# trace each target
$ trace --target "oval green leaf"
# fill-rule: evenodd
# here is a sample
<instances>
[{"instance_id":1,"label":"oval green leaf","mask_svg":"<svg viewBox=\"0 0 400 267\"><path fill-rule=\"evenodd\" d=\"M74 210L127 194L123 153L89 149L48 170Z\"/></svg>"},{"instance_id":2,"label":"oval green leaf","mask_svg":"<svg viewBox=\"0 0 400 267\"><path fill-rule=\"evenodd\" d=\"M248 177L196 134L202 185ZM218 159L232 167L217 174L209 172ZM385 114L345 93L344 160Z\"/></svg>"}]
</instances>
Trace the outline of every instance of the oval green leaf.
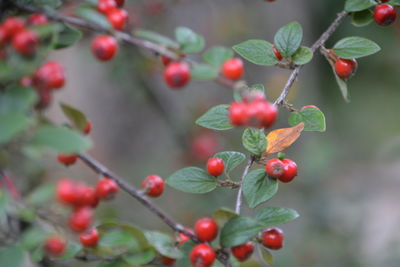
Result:
<instances>
[{"instance_id":1,"label":"oval green leaf","mask_svg":"<svg viewBox=\"0 0 400 267\"><path fill-rule=\"evenodd\" d=\"M300 124L298 123L304 122L304 130L302 131L311 131L324 132L326 129L325 117L323 113L323 112L318 109L314 108L307 108L296 112L292 112L289 117L288 120L290 126L294 126Z\"/></svg>"},{"instance_id":2,"label":"oval green leaf","mask_svg":"<svg viewBox=\"0 0 400 267\"><path fill-rule=\"evenodd\" d=\"M243 244L248 241L257 236L260 231L264 229L264 225L258 221L254 219L247 217L238 216L238 217L233 218L226 223L222 229L220 235L220 243L222 247L230 247L239 245Z\"/></svg>"},{"instance_id":3,"label":"oval green leaf","mask_svg":"<svg viewBox=\"0 0 400 267\"><path fill-rule=\"evenodd\" d=\"M204 114L199 118L196 120L196 124L205 128L211 129L214 130L226 130L231 129L234 127L230 124L228 114L229 105L223 104L224 105L219 105L211 108Z\"/></svg>"},{"instance_id":4,"label":"oval green leaf","mask_svg":"<svg viewBox=\"0 0 400 267\"><path fill-rule=\"evenodd\" d=\"M257 169L259 170L254 170L247 174L244 179L242 187L244 196L250 208L254 208L260 204L266 202L276 194L278 190L278 184L277 180L268 177L263 169Z\"/></svg>"},{"instance_id":5,"label":"oval green leaf","mask_svg":"<svg viewBox=\"0 0 400 267\"><path fill-rule=\"evenodd\" d=\"M297 22L293 22L286 25L279 29L275 35L274 40L277 49L283 57L288 58L294 54L299 48L302 41L303 35L303 31L301 25Z\"/></svg>"},{"instance_id":6,"label":"oval green leaf","mask_svg":"<svg viewBox=\"0 0 400 267\"><path fill-rule=\"evenodd\" d=\"M267 143L266 138L264 132L260 129L248 128L244 130L242 137L242 141L244 148L253 154L257 156L258 156L265 152L267 145Z\"/></svg>"},{"instance_id":7,"label":"oval green leaf","mask_svg":"<svg viewBox=\"0 0 400 267\"><path fill-rule=\"evenodd\" d=\"M233 57L234 53L233 52L230 48L228 48L221 46L216 46L207 50L203 55L203 57L204 61L210 64L219 69L222 65L224 62Z\"/></svg>"},{"instance_id":8,"label":"oval green leaf","mask_svg":"<svg viewBox=\"0 0 400 267\"><path fill-rule=\"evenodd\" d=\"M276 207L266 207L257 212L255 220L256 219L257 220L266 227L270 227L279 224L285 223L293 220L299 217L299 215L295 210L286 208Z\"/></svg>"},{"instance_id":9,"label":"oval green leaf","mask_svg":"<svg viewBox=\"0 0 400 267\"><path fill-rule=\"evenodd\" d=\"M374 0L346 0L345 5L345 11L352 12L361 11L369 8L377 4Z\"/></svg>"},{"instance_id":10,"label":"oval green leaf","mask_svg":"<svg viewBox=\"0 0 400 267\"><path fill-rule=\"evenodd\" d=\"M209 192L214 190L217 186L217 182L215 177L210 176L207 172L202 169L195 167L188 167L177 171L166 179L166 183L170 186L176 189L184 192L191 193L200 194Z\"/></svg>"},{"instance_id":11,"label":"oval green leaf","mask_svg":"<svg viewBox=\"0 0 400 267\"><path fill-rule=\"evenodd\" d=\"M7 142L24 130L31 124L32 120L23 113L21 112L12 112L14 113L3 114L5 115L0 115L0 144Z\"/></svg>"},{"instance_id":12,"label":"oval green leaf","mask_svg":"<svg viewBox=\"0 0 400 267\"><path fill-rule=\"evenodd\" d=\"M301 46L295 53L292 57L293 62L297 65L303 65L311 61L313 57L313 53L311 49L307 47L303 46Z\"/></svg>"},{"instance_id":13,"label":"oval green leaf","mask_svg":"<svg viewBox=\"0 0 400 267\"><path fill-rule=\"evenodd\" d=\"M249 40L236 45L232 48L241 56L247 60L257 65L270 66L276 65L278 62L272 48L272 44L266 41L262 40Z\"/></svg>"},{"instance_id":14,"label":"oval green leaf","mask_svg":"<svg viewBox=\"0 0 400 267\"><path fill-rule=\"evenodd\" d=\"M190 29L186 27L180 27L176 28L175 33L176 39L180 45L180 48L182 52L190 54L193 53L197 53L201 51L204 47L205 43L204 38Z\"/></svg>"},{"instance_id":15,"label":"oval green leaf","mask_svg":"<svg viewBox=\"0 0 400 267\"><path fill-rule=\"evenodd\" d=\"M235 168L244 161L246 157L243 153L231 151L226 151L228 152L220 152L214 155L213 157L220 158L224 161L224 166L225 166L224 170L227 174L228 173L233 169Z\"/></svg>"},{"instance_id":16,"label":"oval green leaf","mask_svg":"<svg viewBox=\"0 0 400 267\"><path fill-rule=\"evenodd\" d=\"M357 58L368 56L378 52L380 49L379 45L372 41L362 37L347 37L337 42L333 48L334 53L339 57L348 59Z\"/></svg>"}]
</instances>

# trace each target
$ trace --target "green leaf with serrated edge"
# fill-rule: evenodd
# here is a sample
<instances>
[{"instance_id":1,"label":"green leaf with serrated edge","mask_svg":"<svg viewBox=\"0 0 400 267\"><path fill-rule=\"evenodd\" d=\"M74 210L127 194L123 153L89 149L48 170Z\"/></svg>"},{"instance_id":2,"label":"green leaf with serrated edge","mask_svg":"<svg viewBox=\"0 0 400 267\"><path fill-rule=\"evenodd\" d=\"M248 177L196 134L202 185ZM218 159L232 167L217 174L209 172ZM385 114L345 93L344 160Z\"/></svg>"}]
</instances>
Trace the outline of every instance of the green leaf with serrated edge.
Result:
<instances>
[{"instance_id":1,"label":"green leaf with serrated edge","mask_svg":"<svg viewBox=\"0 0 400 267\"><path fill-rule=\"evenodd\" d=\"M37 95L36 91L31 88L19 87L8 87L4 92L0 93L0 115L12 112L25 112L29 110L34 104L37 100Z\"/></svg>"},{"instance_id":2,"label":"green leaf with serrated edge","mask_svg":"<svg viewBox=\"0 0 400 267\"><path fill-rule=\"evenodd\" d=\"M175 35L176 39L180 45L180 48L183 53L188 53L188 54L201 52L200 51L204 48L205 43L204 38L190 29L185 27L177 27L175 31Z\"/></svg>"},{"instance_id":3,"label":"green leaf with serrated edge","mask_svg":"<svg viewBox=\"0 0 400 267\"><path fill-rule=\"evenodd\" d=\"M179 44L173 40L167 37L155 32L141 29L136 29L133 33L135 36L149 41L153 42L169 47L174 48L178 48L179 46Z\"/></svg>"},{"instance_id":4,"label":"green leaf with serrated edge","mask_svg":"<svg viewBox=\"0 0 400 267\"><path fill-rule=\"evenodd\" d=\"M82 32L79 30L73 27L68 25L64 25L63 29L59 32L58 37L55 43L54 44L54 48L57 49L62 49L71 46L81 39L82 37Z\"/></svg>"},{"instance_id":5,"label":"green leaf with serrated edge","mask_svg":"<svg viewBox=\"0 0 400 267\"><path fill-rule=\"evenodd\" d=\"M301 25L297 22L293 22L286 25L279 29L275 35L274 40L277 49L283 57L288 58L294 54L299 48L302 41L303 35L303 31Z\"/></svg>"},{"instance_id":6,"label":"green leaf with serrated edge","mask_svg":"<svg viewBox=\"0 0 400 267\"><path fill-rule=\"evenodd\" d=\"M75 10L74 12L77 16L82 18L88 21L99 25L107 29L111 29L112 28L111 25L105 16L104 16L95 10L90 8L86 8L82 7Z\"/></svg>"},{"instance_id":7,"label":"green leaf with serrated edge","mask_svg":"<svg viewBox=\"0 0 400 267\"><path fill-rule=\"evenodd\" d=\"M205 128L211 129L214 130L228 130L233 128L234 127L230 124L229 119L228 113L229 105L223 104L224 105L219 105L211 108L204 114L199 118L196 120L196 124Z\"/></svg>"},{"instance_id":8,"label":"green leaf with serrated edge","mask_svg":"<svg viewBox=\"0 0 400 267\"><path fill-rule=\"evenodd\" d=\"M378 52L380 49L379 45L372 41L362 37L347 37L337 42L333 48L335 55L339 57L348 59L357 58L368 56Z\"/></svg>"},{"instance_id":9,"label":"green leaf with serrated edge","mask_svg":"<svg viewBox=\"0 0 400 267\"><path fill-rule=\"evenodd\" d=\"M202 63L198 64L194 64L191 68L191 78L194 80L211 80L215 79L218 75L218 71L213 67L207 64L203 64Z\"/></svg>"},{"instance_id":10,"label":"green leaf with serrated edge","mask_svg":"<svg viewBox=\"0 0 400 267\"><path fill-rule=\"evenodd\" d=\"M259 170L254 170L248 173L245 177L243 181L242 188L244 196L250 208L254 208L258 206L258 205L267 201L271 198L277 193L278 189L278 183L276 179L270 178L267 176L264 169L257 169Z\"/></svg>"},{"instance_id":11,"label":"green leaf with serrated edge","mask_svg":"<svg viewBox=\"0 0 400 267\"><path fill-rule=\"evenodd\" d=\"M227 221L235 217L240 216L233 211L227 208L221 208L213 212L212 217L218 224L219 226L223 226Z\"/></svg>"},{"instance_id":12,"label":"green leaf with serrated edge","mask_svg":"<svg viewBox=\"0 0 400 267\"><path fill-rule=\"evenodd\" d=\"M133 254L128 254L123 256L123 260L130 266L140 266L145 265L149 263L154 259L156 255L153 249L147 249L147 250Z\"/></svg>"},{"instance_id":13,"label":"green leaf with serrated edge","mask_svg":"<svg viewBox=\"0 0 400 267\"><path fill-rule=\"evenodd\" d=\"M154 246L154 247L161 255L172 258L177 259L182 257L183 255L181 251L177 249L174 243L174 240L169 236L163 233L155 231L146 231L145 235L149 243Z\"/></svg>"},{"instance_id":14,"label":"green leaf with serrated edge","mask_svg":"<svg viewBox=\"0 0 400 267\"><path fill-rule=\"evenodd\" d=\"M372 11L368 9L361 11L352 13L352 19L351 21L354 26L359 27L367 26L369 24L374 20Z\"/></svg>"},{"instance_id":15,"label":"green leaf with serrated edge","mask_svg":"<svg viewBox=\"0 0 400 267\"><path fill-rule=\"evenodd\" d=\"M170 186L176 189L184 192L191 193L200 194L209 192L214 190L217 186L217 181L214 176L210 176L205 170L195 167L188 167L177 171L170 176L166 179L166 183Z\"/></svg>"},{"instance_id":16,"label":"green leaf with serrated edge","mask_svg":"<svg viewBox=\"0 0 400 267\"><path fill-rule=\"evenodd\" d=\"M267 265L269 266L273 264L273 256L268 249L263 246L259 244L257 244L257 254L259 259L262 263Z\"/></svg>"},{"instance_id":17,"label":"green leaf with serrated edge","mask_svg":"<svg viewBox=\"0 0 400 267\"><path fill-rule=\"evenodd\" d=\"M181 252L183 253L183 257L177 260L174 266L177 267L186 267L191 266L191 262L189 257L190 253L190 252L196 244L192 241L190 240L186 242L180 247Z\"/></svg>"},{"instance_id":18,"label":"green leaf with serrated edge","mask_svg":"<svg viewBox=\"0 0 400 267\"><path fill-rule=\"evenodd\" d=\"M26 202L30 205L34 206L38 206L50 201L54 196L55 189L55 185L51 183L47 183L42 185L37 188L31 193L27 196Z\"/></svg>"},{"instance_id":19,"label":"green leaf with serrated edge","mask_svg":"<svg viewBox=\"0 0 400 267\"><path fill-rule=\"evenodd\" d=\"M23 267L24 259L24 251L18 246L8 246L8 247L0 249L0 260L1 266L8 267Z\"/></svg>"},{"instance_id":20,"label":"green leaf with serrated edge","mask_svg":"<svg viewBox=\"0 0 400 267\"><path fill-rule=\"evenodd\" d=\"M286 208L276 207L267 207L257 211L255 219L257 220L265 226L263 227L269 227L288 222L293 220L299 217L299 215L295 210Z\"/></svg>"},{"instance_id":21,"label":"green leaf with serrated edge","mask_svg":"<svg viewBox=\"0 0 400 267\"><path fill-rule=\"evenodd\" d=\"M258 235L261 230L264 229L264 225L258 221L254 219L247 217L238 216L229 220L224 226L221 231L220 236L220 242L222 247L230 247L240 245L245 243Z\"/></svg>"},{"instance_id":22,"label":"green leaf with serrated edge","mask_svg":"<svg viewBox=\"0 0 400 267\"><path fill-rule=\"evenodd\" d=\"M60 106L64 114L70 121L75 128L82 131L86 127L87 121L87 119L85 115L79 110L71 106L64 103L61 103Z\"/></svg>"},{"instance_id":23,"label":"green leaf with serrated edge","mask_svg":"<svg viewBox=\"0 0 400 267\"><path fill-rule=\"evenodd\" d=\"M210 64L219 69L225 61L226 61L234 56L234 55L233 51L229 48L228 48L221 46L216 46L207 50L203 55L203 57L204 61Z\"/></svg>"},{"instance_id":24,"label":"green leaf with serrated edge","mask_svg":"<svg viewBox=\"0 0 400 267\"><path fill-rule=\"evenodd\" d=\"M63 260L76 258L74 257L82 250L82 246L79 244L75 242L69 240L67 244L67 246L64 253L63 252L62 256L56 258L62 260Z\"/></svg>"},{"instance_id":25,"label":"green leaf with serrated edge","mask_svg":"<svg viewBox=\"0 0 400 267\"><path fill-rule=\"evenodd\" d=\"M224 171L227 173L231 171L231 170L235 168L244 161L246 157L243 153L231 151L226 151L228 152L222 152L216 153L213 157L217 158L221 158L224 162Z\"/></svg>"},{"instance_id":26,"label":"green leaf with serrated edge","mask_svg":"<svg viewBox=\"0 0 400 267\"><path fill-rule=\"evenodd\" d=\"M313 53L311 49L307 47L301 46L294 54L292 57L294 64L298 65L302 65L306 64L311 61L313 57Z\"/></svg>"},{"instance_id":27,"label":"green leaf with serrated edge","mask_svg":"<svg viewBox=\"0 0 400 267\"><path fill-rule=\"evenodd\" d=\"M75 153L80 152L86 150L90 148L91 144L90 140L85 137L81 134L64 127L47 126L43 126L36 132L31 141L31 145L41 146L53 149L57 152L62 153Z\"/></svg>"},{"instance_id":28,"label":"green leaf with serrated edge","mask_svg":"<svg viewBox=\"0 0 400 267\"><path fill-rule=\"evenodd\" d=\"M346 0L345 5L345 11L352 12L361 11L369 8L376 5L377 3L376 1L372 0Z\"/></svg>"},{"instance_id":29,"label":"green leaf with serrated edge","mask_svg":"<svg viewBox=\"0 0 400 267\"><path fill-rule=\"evenodd\" d=\"M41 229L37 227L31 227L23 232L23 233L20 240L21 247L26 250L32 250L38 246L42 245L49 235L49 234L42 229Z\"/></svg>"},{"instance_id":30,"label":"green leaf with serrated edge","mask_svg":"<svg viewBox=\"0 0 400 267\"><path fill-rule=\"evenodd\" d=\"M297 112L292 112L289 117L288 120L290 126L294 126L300 124L298 123L304 122L304 131L314 131L323 132L326 130L325 117L323 113L318 109L314 108L307 108L301 110Z\"/></svg>"},{"instance_id":31,"label":"green leaf with serrated edge","mask_svg":"<svg viewBox=\"0 0 400 267\"><path fill-rule=\"evenodd\" d=\"M260 129L248 128L244 130L242 137L242 141L244 148L253 154L258 156L265 152L267 145L267 143L264 132Z\"/></svg>"},{"instance_id":32,"label":"green leaf with serrated edge","mask_svg":"<svg viewBox=\"0 0 400 267\"><path fill-rule=\"evenodd\" d=\"M257 65L270 66L277 65L278 61L273 51L272 44L266 41L262 40L248 40L237 45L233 46L233 50L241 56L247 60Z\"/></svg>"},{"instance_id":33,"label":"green leaf with serrated edge","mask_svg":"<svg viewBox=\"0 0 400 267\"><path fill-rule=\"evenodd\" d=\"M32 120L23 113L19 112L12 112L14 113L3 114L5 115L0 115L0 144L7 142L21 132L27 128L31 124Z\"/></svg>"}]
</instances>

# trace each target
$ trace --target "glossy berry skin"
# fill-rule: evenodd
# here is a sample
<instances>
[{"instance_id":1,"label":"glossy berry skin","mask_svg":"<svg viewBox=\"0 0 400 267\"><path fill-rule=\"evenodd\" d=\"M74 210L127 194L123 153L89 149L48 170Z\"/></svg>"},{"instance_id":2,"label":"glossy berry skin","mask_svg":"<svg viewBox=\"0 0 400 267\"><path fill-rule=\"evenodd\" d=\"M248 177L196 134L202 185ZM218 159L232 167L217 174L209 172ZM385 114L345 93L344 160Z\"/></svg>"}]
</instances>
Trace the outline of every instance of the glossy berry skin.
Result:
<instances>
[{"instance_id":1,"label":"glossy berry skin","mask_svg":"<svg viewBox=\"0 0 400 267\"><path fill-rule=\"evenodd\" d=\"M300 109L303 110L309 108L311 108L319 110L319 108L317 106L313 105L308 105L304 106Z\"/></svg>"},{"instance_id":2,"label":"glossy berry skin","mask_svg":"<svg viewBox=\"0 0 400 267\"><path fill-rule=\"evenodd\" d=\"M36 13L38 14L33 14L28 18L27 23L30 25L36 26L40 26L48 24L48 20L46 16L42 14Z\"/></svg>"},{"instance_id":3,"label":"glossy berry skin","mask_svg":"<svg viewBox=\"0 0 400 267\"><path fill-rule=\"evenodd\" d=\"M239 80L242 76L244 71L243 62L241 59L237 58L232 58L228 60L222 65L222 73L225 78L236 81L237 80Z\"/></svg>"},{"instance_id":4,"label":"glossy berry skin","mask_svg":"<svg viewBox=\"0 0 400 267\"><path fill-rule=\"evenodd\" d=\"M168 86L176 89L181 88L186 85L189 81L191 77L190 69L188 65L186 63L182 62L173 62L167 65L164 71L164 79Z\"/></svg>"},{"instance_id":5,"label":"glossy berry skin","mask_svg":"<svg viewBox=\"0 0 400 267\"><path fill-rule=\"evenodd\" d=\"M118 49L117 41L113 37L106 35L102 35L95 38L92 43L92 52L94 56L98 59L102 61L107 61L113 58L115 55Z\"/></svg>"},{"instance_id":6,"label":"glossy berry skin","mask_svg":"<svg viewBox=\"0 0 400 267\"><path fill-rule=\"evenodd\" d=\"M282 161L280 159L276 158L271 158L273 159L268 160L266 164L266 171L267 175L273 178L278 179L283 175L284 169L284 165Z\"/></svg>"},{"instance_id":7,"label":"glossy berry skin","mask_svg":"<svg viewBox=\"0 0 400 267\"><path fill-rule=\"evenodd\" d=\"M222 159L218 158L210 158L207 163L207 172L211 175L216 177L222 175L224 171L224 162Z\"/></svg>"},{"instance_id":8,"label":"glossy berry skin","mask_svg":"<svg viewBox=\"0 0 400 267\"><path fill-rule=\"evenodd\" d=\"M123 30L127 22L128 16L126 11L122 9L114 9L108 12L107 12L106 16L108 20L113 27L113 28L117 30Z\"/></svg>"},{"instance_id":9,"label":"glossy berry skin","mask_svg":"<svg viewBox=\"0 0 400 267\"><path fill-rule=\"evenodd\" d=\"M266 247L270 249L277 250L281 249L283 247L284 235L282 230L278 228L269 228L261 233L261 236L262 244Z\"/></svg>"},{"instance_id":10,"label":"glossy berry skin","mask_svg":"<svg viewBox=\"0 0 400 267\"><path fill-rule=\"evenodd\" d=\"M4 20L3 24L2 24L8 38L10 38L12 37L20 31L25 29L25 24L23 20L19 18L15 17L9 17Z\"/></svg>"},{"instance_id":11,"label":"glossy berry skin","mask_svg":"<svg viewBox=\"0 0 400 267\"><path fill-rule=\"evenodd\" d=\"M293 161L289 159L283 159L282 162L284 165L284 169L283 173L278 179L282 182L287 183L293 180L297 175L297 164Z\"/></svg>"},{"instance_id":12,"label":"glossy berry skin","mask_svg":"<svg viewBox=\"0 0 400 267\"><path fill-rule=\"evenodd\" d=\"M92 126L91 122L87 120L86 123L84 130L83 128L83 132L86 136L87 135L91 132L92 128Z\"/></svg>"},{"instance_id":13,"label":"glossy berry skin","mask_svg":"<svg viewBox=\"0 0 400 267\"><path fill-rule=\"evenodd\" d=\"M64 86L65 82L64 70L63 67L57 62L51 61L42 65L36 72L34 76L34 85L40 89L58 89Z\"/></svg>"},{"instance_id":14,"label":"glossy berry skin","mask_svg":"<svg viewBox=\"0 0 400 267\"><path fill-rule=\"evenodd\" d=\"M248 124L251 126L258 128L268 128L273 125L274 122L276 121L278 110L275 105L267 101L256 101L249 103L247 106L247 110L249 118Z\"/></svg>"},{"instance_id":15,"label":"glossy berry skin","mask_svg":"<svg viewBox=\"0 0 400 267\"><path fill-rule=\"evenodd\" d=\"M162 256L161 259L163 265L166 266L172 266L176 261L176 259L167 257L166 256Z\"/></svg>"},{"instance_id":16,"label":"glossy berry skin","mask_svg":"<svg viewBox=\"0 0 400 267\"><path fill-rule=\"evenodd\" d=\"M205 242L210 242L216 238L218 234L218 226L216 222L212 219L208 217L204 217L196 221L194 228L196 235L200 241Z\"/></svg>"},{"instance_id":17,"label":"glossy berry skin","mask_svg":"<svg viewBox=\"0 0 400 267\"><path fill-rule=\"evenodd\" d=\"M79 204L82 206L96 207L98 204L99 200L97 196L96 191L94 188L90 187L84 187L81 193Z\"/></svg>"},{"instance_id":18,"label":"glossy berry skin","mask_svg":"<svg viewBox=\"0 0 400 267\"><path fill-rule=\"evenodd\" d=\"M194 247L191 251L189 257L193 267L210 267L214 263L216 256L216 254L211 246L207 245L209 244L199 244Z\"/></svg>"},{"instance_id":19,"label":"glossy berry skin","mask_svg":"<svg viewBox=\"0 0 400 267\"><path fill-rule=\"evenodd\" d=\"M78 200L76 186L75 182L67 178L66 178L59 180L56 187L56 196L58 200L59 201L64 204L72 205L76 205L76 204Z\"/></svg>"},{"instance_id":20,"label":"glossy berry skin","mask_svg":"<svg viewBox=\"0 0 400 267\"><path fill-rule=\"evenodd\" d=\"M374 10L374 19L377 24L383 26L387 26L391 24L395 21L397 15L396 11L394 7L388 4L379 4L381 5L377 5Z\"/></svg>"},{"instance_id":21,"label":"glossy berry skin","mask_svg":"<svg viewBox=\"0 0 400 267\"><path fill-rule=\"evenodd\" d=\"M82 245L82 246L87 247L93 247L97 246L99 239L99 234L96 228L91 228L80 234L79 238Z\"/></svg>"},{"instance_id":22,"label":"glossy berry skin","mask_svg":"<svg viewBox=\"0 0 400 267\"><path fill-rule=\"evenodd\" d=\"M69 220L69 225L70 229L76 232L81 232L85 230L89 227L92 222L93 212L91 208L87 207L83 207L76 209L72 214Z\"/></svg>"},{"instance_id":23,"label":"glossy berry skin","mask_svg":"<svg viewBox=\"0 0 400 267\"><path fill-rule=\"evenodd\" d=\"M230 104L229 111L229 115L230 123L235 126L241 126L245 125L248 121L249 117L248 109L246 104L241 102L234 102Z\"/></svg>"},{"instance_id":24,"label":"glossy berry skin","mask_svg":"<svg viewBox=\"0 0 400 267\"><path fill-rule=\"evenodd\" d=\"M237 260L241 262L245 261L249 258L250 258L254 251L254 247L253 243L249 241L247 243L237 246L231 248L232 253Z\"/></svg>"},{"instance_id":25,"label":"glossy berry skin","mask_svg":"<svg viewBox=\"0 0 400 267\"><path fill-rule=\"evenodd\" d=\"M335 71L338 76L343 79L347 79L349 78L356 72L357 66L358 65L356 60L354 59L344 59L340 58L336 60L335 65Z\"/></svg>"},{"instance_id":26,"label":"glossy berry skin","mask_svg":"<svg viewBox=\"0 0 400 267\"><path fill-rule=\"evenodd\" d=\"M74 164L77 160L77 155L70 155L62 154L58 154L57 156L57 160L61 163L66 165L67 166Z\"/></svg>"},{"instance_id":27,"label":"glossy berry skin","mask_svg":"<svg viewBox=\"0 0 400 267\"><path fill-rule=\"evenodd\" d=\"M97 183L96 188L96 193L97 197L101 200L109 200L114 198L119 189L117 183L111 179L107 178L103 178Z\"/></svg>"},{"instance_id":28,"label":"glossy berry skin","mask_svg":"<svg viewBox=\"0 0 400 267\"><path fill-rule=\"evenodd\" d=\"M55 257L58 257L62 255L65 250L66 246L64 239L57 235L53 235L49 237L48 237L45 242L44 245L44 250L49 254Z\"/></svg>"},{"instance_id":29,"label":"glossy berry skin","mask_svg":"<svg viewBox=\"0 0 400 267\"><path fill-rule=\"evenodd\" d=\"M117 8L117 6L115 0L99 0L98 2L97 9L100 13L105 14L106 14Z\"/></svg>"},{"instance_id":30,"label":"glossy berry skin","mask_svg":"<svg viewBox=\"0 0 400 267\"><path fill-rule=\"evenodd\" d=\"M283 58L281 54L277 49L275 45L273 45L272 48L275 55L278 60L281 61Z\"/></svg>"},{"instance_id":31,"label":"glossy berry skin","mask_svg":"<svg viewBox=\"0 0 400 267\"><path fill-rule=\"evenodd\" d=\"M164 182L162 178L156 175L149 175L151 176L147 176L143 181L141 185L142 188L148 196L153 197L157 197L161 195L163 193L164 189Z\"/></svg>"},{"instance_id":32,"label":"glossy berry skin","mask_svg":"<svg viewBox=\"0 0 400 267\"><path fill-rule=\"evenodd\" d=\"M17 33L14 36L12 40L12 44L15 50L22 55L27 56L32 56L36 52L39 41L39 39L38 35L34 32L27 30L22 30Z\"/></svg>"}]
</instances>

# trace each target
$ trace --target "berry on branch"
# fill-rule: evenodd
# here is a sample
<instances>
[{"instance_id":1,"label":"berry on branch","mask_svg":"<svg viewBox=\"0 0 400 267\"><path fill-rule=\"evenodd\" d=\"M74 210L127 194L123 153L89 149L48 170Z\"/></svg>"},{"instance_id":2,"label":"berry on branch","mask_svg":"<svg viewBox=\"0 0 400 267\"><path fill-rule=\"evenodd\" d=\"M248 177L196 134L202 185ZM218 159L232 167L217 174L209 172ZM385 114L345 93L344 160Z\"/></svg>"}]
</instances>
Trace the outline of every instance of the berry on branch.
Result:
<instances>
[{"instance_id":1,"label":"berry on branch","mask_svg":"<svg viewBox=\"0 0 400 267\"><path fill-rule=\"evenodd\" d=\"M164 182L162 178L156 175L148 175L143 181L141 185L142 188L148 196L153 197L157 197L161 195L163 193L164 189Z\"/></svg>"},{"instance_id":2,"label":"berry on branch","mask_svg":"<svg viewBox=\"0 0 400 267\"><path fill-rule=\"evenodd\" d=\"M189 257L193 267L211 267L214 262L216 257L216 253L214 251L212 247L207 244L197 244L191 251Z\"/></svg>"},{"instance_id":3,"label":"berry on branch","mask_svg":"<svg viewBox=\"0 0 400 267\"><path fill-rule=\"evenodd\" d=\"M284 235L282 230L278 228L271 228L262 232L261 235L262 244L266 247L270 249L277 250L281 249L283 246Z\"/></svg>"},{"instance_id":4,"label":"berry on branch","mask_svg":"<svg viewBox=\"0 0 400 267\"><path fill-rule=\"evenodd\" d=\"M194 228L196 235L200 241L205 242L210 242L216 238L218 234L218 226L216 222L211 218L207 217L205 217L196 221Z\"/></svg>"},{"instance_id":5,"label":"berry on branch","mask_svg":"<svg viewBox=\"0 0 400 267\"><path fill-rule=\"evenodd\" d=\"M222 175L224 171L224 162L222 159L218 158L210 158L207 163L207 170L209 174L216 177Z\"/></svg>"}]
</instances>

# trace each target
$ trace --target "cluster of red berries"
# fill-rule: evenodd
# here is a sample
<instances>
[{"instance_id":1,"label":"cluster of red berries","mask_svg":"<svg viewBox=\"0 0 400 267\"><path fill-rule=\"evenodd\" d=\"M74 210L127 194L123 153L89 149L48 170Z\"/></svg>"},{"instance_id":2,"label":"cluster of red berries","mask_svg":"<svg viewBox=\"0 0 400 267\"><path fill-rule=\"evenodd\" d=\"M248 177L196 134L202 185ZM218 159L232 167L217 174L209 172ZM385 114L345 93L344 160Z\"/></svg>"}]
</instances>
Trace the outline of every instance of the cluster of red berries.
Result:
<instances>
[{"instance_id":1,"label":"cluster of red berries","mask_svg":"<svg viewBox=\"0 0 400 267\"><path fill-rule=\"evenodd\" d=\"M17 17L10 17L6 18L0 26L0 42L1 58L6 58L5 47L10 42L15 51L16 51L23 56L33 56L35 53L39 44L39 35L35 32L27 28L27 26L39 26L47 24L48 22L47 18L43 15L39 14L33 14L25 21L24 19Z\"/></svg>"},{"instance_id":2,"label":"cluster of red berries","mask_svg":"<svg viewBox=\"0 0 400 267\"><path fill-rule=\"evenodd\" d=\"M377 24L383 26L387 26L392 24L395 20L397 16L396 10L395 9L392 5L388 4L377 4L374 10L374 19ZM388 0L383 0L380 2L384 3L389 1Z\"/></svg>"},{"instance_id":3,"label":"cluster of red berries","mask_svg":"<svg viewBox=\"0 0 400 267\"><path fill-rule=\"evenodd\" d=\"M335 72L340 78L344 79L348 79L352 77L355 73L357 69L358 65L356 59L347 59L339 58L334 54L333 50L330 50L329 52L331 56L335 61Z\"/></svg>"},{"instance_id":4,"label":"cluster of red berries","mask_svg":"<svg viewBox=\"0 0 400 267\"><path fill-rule=\"evenodd\" d=\"M273 104L268 101L267 100L262 92L255 91L251 91L248 96L244 97L242 102L234 102L230 104L229 111L229 118L232 125L237 126L246 126L258 128L268 128L273 125L276 120L278 112L277 107Z\"/></svg>"},{"instance_id":5,"label":"cluster of red berries","mask_svg":"<svg viewBox=\"0 0 400 267\"><path fill-rule=\"evenodd\" d=\"M273 159L268 160L266 164L266 172L268 176L277 179L282 182L287 183L293 180L297 175L297 164L293 161L289 159L275 158L271 158Z\"/></svg>"},{"instance_id":6,"label":"cluster of red berries","mask_svg":"<svg viewBox=\"0 0 400 267\"><path fill-rule=\"evenodd\" d=\"M114 29L119 30L123 30L125 27L128 20L128 15L127 11L121 8L124 4L124 0L99 0L98 2L97 9L100 13L104 14L109 22L113 27Z\"/></svg>"}]
</instances>

